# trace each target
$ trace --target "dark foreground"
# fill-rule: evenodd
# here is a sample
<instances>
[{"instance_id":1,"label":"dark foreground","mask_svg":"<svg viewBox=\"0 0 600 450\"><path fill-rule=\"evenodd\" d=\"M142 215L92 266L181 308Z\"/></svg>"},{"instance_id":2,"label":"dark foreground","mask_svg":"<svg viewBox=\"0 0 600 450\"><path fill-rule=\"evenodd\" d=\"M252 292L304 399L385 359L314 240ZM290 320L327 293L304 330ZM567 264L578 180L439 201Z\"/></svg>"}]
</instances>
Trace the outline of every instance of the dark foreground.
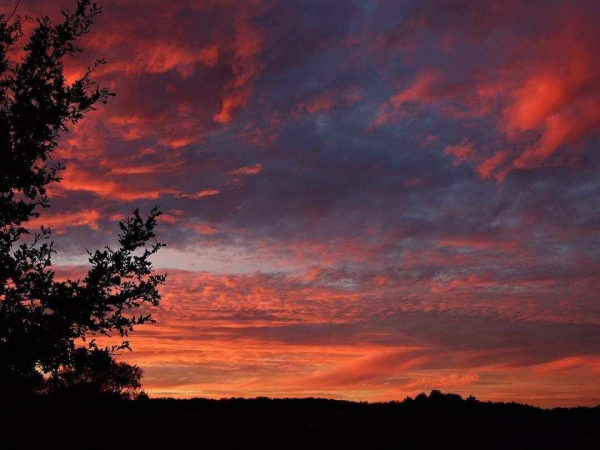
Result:
<instances>
[{"instance_id":1,"label":"dark foreground","mask_svg":"<svg viewBox=\"0 0 600 450\"><path fill-rule=\"evenodd\" d=\"M67 404L47 401L40 401L15 410L2 409L3 448L47 448L48 442L57 443L63 448L83 449L148 448L180 449L192 448L369 449L421 449L444 448L511 449L600 449L600 407L544 410L525 405L484 402L434 391L429 396L423 395L400 402L368 404L320 399L299 399L271 400L267 399L98 401Z\"/></svg>"}]
</instances>

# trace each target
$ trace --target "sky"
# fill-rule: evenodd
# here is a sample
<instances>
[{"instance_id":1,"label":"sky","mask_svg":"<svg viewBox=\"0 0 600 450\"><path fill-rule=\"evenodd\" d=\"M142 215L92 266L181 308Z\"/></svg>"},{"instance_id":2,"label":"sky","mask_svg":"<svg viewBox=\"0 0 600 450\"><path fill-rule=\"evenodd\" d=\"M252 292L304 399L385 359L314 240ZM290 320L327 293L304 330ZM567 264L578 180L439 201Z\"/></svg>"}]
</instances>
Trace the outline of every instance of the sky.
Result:
<instances>
[{"instance_id":1,"label":"sky","mask_svg":"<svg viewBox=\"0 0 600 450\"><path fill-rule=\"evenodd\" d=\"M51 206L39 222L52 227L59 252L54 262L59 276L81 277L87 263L85 250L115 244L118 220L139 206L144 212L161 205L159 240L167 245L153 261L168 276L155 324L141 327L130 337L134 351L121 357L145 369L144 386L151 396L198 397L264 396L291 397L317 396L368 401L398 400L435 388L483 399L549 406L600 404L600 18L599 1L435 0L102 0L104 11L82 43L85 52L67 63L67 78L72 81L100 56L108 61L95 78L118 95L65 134L52 157L66 166L62 182L51 187ZM74 6L74 0L22 0L17 13L58 18L60 9ZM0 0L0 10L10 13L15 2Z\"/></svg>"}]
</instances>

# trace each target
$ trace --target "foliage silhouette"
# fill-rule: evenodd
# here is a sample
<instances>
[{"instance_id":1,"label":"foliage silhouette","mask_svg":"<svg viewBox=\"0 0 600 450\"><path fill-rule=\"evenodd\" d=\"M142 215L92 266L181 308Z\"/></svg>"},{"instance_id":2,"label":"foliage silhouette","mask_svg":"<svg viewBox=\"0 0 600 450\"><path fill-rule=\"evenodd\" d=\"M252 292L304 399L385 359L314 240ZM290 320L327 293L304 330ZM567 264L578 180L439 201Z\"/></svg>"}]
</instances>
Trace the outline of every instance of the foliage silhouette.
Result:
<instances>
[{"instance_id":1,"label":"foliage silhouette","mask_svg":"<svg viewBox=\"0 0 600 450\"><path fill-rule=\"evenodd\" d=\"M47 15L39 19L24 48L24 56L20 62L12 62L9 57L16 43L24 37L23 25L29 18L0 19L0 395L5 400L21 401L38 393L66 392L67 388L128 398L139 390L142 372L139 368L115 362L112 355L130 346L126 338L136 325L153 321L147 307L158 305L160 298L158 288L165 280L165 275L154 274L150 259L163 245L155 241L155 230L160 212L156 207L144 219L138 210L120 223L119 246L116 250L109 248L89 253L90 270L82 280L57 281L51 267L55 246L49 239L52 230L44 227L28 242L23 242L28 233L27 222L49 206L47 186L60 180L61 164L51 164L51 157L60 136L79 121L98 104L105 104L114 94L104 87L99 87L91 76L106 61L98 60L78 79L70 84L65 80L63 60L82 52L77 42L89 29L101 9L89 0L79 0L74 11L64 11L61 23L54 24ZM109 348L99 348L93 336L120 335L120 343ZM136 316L138 308L147 311Z\"/></svg>"}]
</instances>

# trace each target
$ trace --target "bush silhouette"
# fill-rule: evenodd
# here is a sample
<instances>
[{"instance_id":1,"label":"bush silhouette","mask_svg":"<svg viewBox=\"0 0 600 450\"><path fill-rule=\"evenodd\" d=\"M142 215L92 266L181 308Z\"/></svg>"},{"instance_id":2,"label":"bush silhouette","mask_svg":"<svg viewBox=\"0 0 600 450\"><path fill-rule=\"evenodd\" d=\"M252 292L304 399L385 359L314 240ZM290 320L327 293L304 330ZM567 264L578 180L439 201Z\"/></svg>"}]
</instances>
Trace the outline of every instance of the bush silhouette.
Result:
<instances>
[{"instance_id":1,"label":"bush silhouette","mask_svg":"<svg viewBox=\"0 0 600 450\"><path fill-rule=\"evenodd\" d=\"M95 349L91 351L79 348L74 353L72 364L63 368L48 381L46 388L46 392L49 396L63 400L87 401L101 399L116 400L135 399L140 395L142 371L139 367L122 362L115 361L110 352L104 349Z\"/></svg>"}]
</instances>

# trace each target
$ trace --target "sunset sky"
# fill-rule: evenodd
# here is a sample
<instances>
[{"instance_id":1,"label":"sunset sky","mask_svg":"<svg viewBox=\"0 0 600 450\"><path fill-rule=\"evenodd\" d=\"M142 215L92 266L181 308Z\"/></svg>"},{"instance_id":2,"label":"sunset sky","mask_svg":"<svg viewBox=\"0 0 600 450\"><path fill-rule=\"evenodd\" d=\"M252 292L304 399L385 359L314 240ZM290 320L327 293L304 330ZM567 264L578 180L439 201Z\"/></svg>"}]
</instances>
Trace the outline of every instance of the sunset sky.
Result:
<instances>
[{"instance_id":1,"label":"sunset sky","mask_svg":"<svg viewBox=\"0 0 600 450\"><path fill-rule=\"evenodd\" d=\"M85 250L115 244L118 220L138 206L147 213L154 204L162 207L158 240L167 244L154 261L168 276L155 324L141 327L132 336L133 353L122 356L145 369L144 386L152 397L315 396L373 401L393 400L435 389L491 400L518 401L544 406L600 404L600 3L596 0L555 1L468 0L101 0L104 11L82 43L84 53L66 67L72 81L99 56L108 59L96 78L118 95L64 135L53 157L67 167L61 183L51 187L51 206L39 222L52 227L59 252L55 260L59 276L81 277L87 262ZM17 13L60 19L60 9L74 6L75 0L22 0ZM15 1L0 0L2 13L11 13Z\"/></svg>"}]
</instances>

